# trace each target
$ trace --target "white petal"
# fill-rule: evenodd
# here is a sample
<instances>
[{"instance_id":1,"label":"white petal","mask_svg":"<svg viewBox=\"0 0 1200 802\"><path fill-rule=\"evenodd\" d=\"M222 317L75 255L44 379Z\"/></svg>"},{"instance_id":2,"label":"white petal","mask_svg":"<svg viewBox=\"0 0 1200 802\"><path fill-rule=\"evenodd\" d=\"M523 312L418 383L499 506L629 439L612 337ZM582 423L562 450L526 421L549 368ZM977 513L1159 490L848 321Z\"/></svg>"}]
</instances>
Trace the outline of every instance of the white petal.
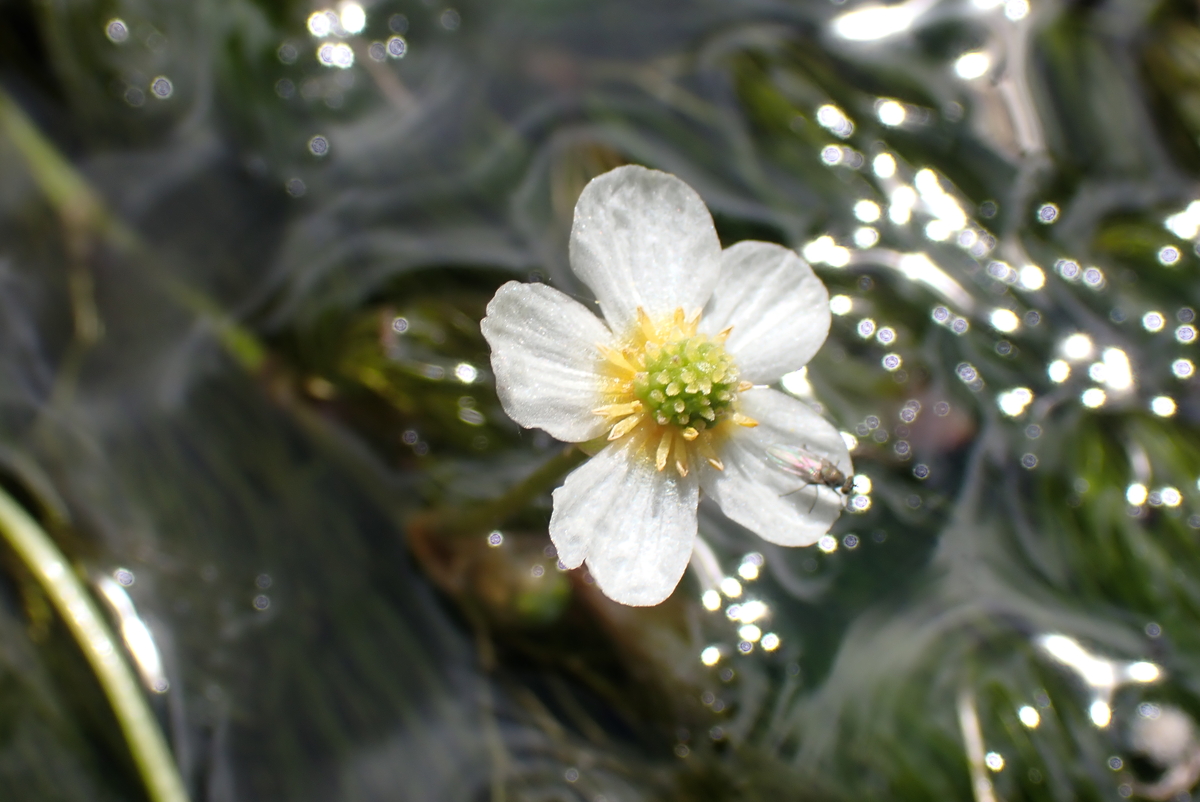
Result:
<instances>
[{"instance_id":1,"label":"white petal","mask_svg":"<svg viewBox=\"0 0 1200 802\"><path fill-rule=\"evenodd\" d=\"M636 166L624 166L597 177L585 187L576 206L570 242L570 261L573 270L594 293L608 322L617 334L624 334L635 324L637 307L642 306L652 317L663 317L682 307L688 313L703 307L711 295L720 267L720 245L709 213L697 193L673 175Z\"/></svg>"},{"instance_id":2,"label":"white petal","mask_svg":"<svg viewBox=\"0 0 1200 802\"><path fill-rule=\"evenodd\" d=\"M559 291L540 284L523 284L513 281L502 286L487 307L487 314L481 323L482 333L492 349L491 360L498 393L505 412L521 426L541 428L560 441L580 442L595 438L605 432L605 421L590 411L602 404L597 368L602 358L595 345L612 343L612 334L588 309Z\"/></svg>"},{"instance_id":3,"label":"white petal","mask_svg":"<svg viewBox=\"0 0 1200 802\"><path fill-rule=\"evenodd\" d=\"M701 330L712 335L728 326L734 326L725 346L737 363L742 378L755 383L772 383L785 374L804 366L820 348L827 336L831 318L828 293L823 283L795 252L772 243L743 241L723 251L719 280L701 321Z\"/></svg>"},{"instance_id":4,"label":"white petal","mask_svg":"<svg viewBox=\"0 0 1200 802\"><path fill-rule=\"evenodd\" d=\"M698 481L694 471L682 479L673 470L657 471L649 454L633 437L610 445L568 476L563 486L554 491L550 533L561 561L569 567L576 567L585 557L589 570L604 594L621 603L636 606L656 605L668 597L676 587L690 559L697 530Z\"/></svg>"},{"instance_id":5,"label":"white petal","mask_svg":"<svg viewBox=\"0 0 1200 802\"><path fill-rule=\"evenodd\" d=\"M735 426L719 452L725 470L718 471L706 465L702 467L701 483L705 492L715 500L728 517L773 543L786 546L804 546L812 544L827 532L840 513L844 502L841 494L828 488L808 485L770 462L766 450L771 445L797 446L828 460L849 477L853 471L850 456L838 431L806 404L775 390L758 388L741 394L741 411L759 422L753 429Z\"/></svg>"}]
</instances>

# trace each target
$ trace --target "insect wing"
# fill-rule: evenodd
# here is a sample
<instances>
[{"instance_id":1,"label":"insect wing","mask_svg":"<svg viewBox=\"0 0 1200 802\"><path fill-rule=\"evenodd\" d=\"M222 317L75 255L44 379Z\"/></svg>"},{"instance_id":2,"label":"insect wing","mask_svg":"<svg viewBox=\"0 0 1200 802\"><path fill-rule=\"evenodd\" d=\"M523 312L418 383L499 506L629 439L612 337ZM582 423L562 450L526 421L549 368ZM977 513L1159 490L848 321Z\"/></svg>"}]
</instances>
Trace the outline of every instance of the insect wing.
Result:
<instances>
[{"instance_id":1,"label":"insect wing","mask_svg":"<svg viewBox=\"0 0 1200 802\"><path fill-rule=\"evenodd\" d=\"M768 457L783 470L800 478L811 484L822 484L822 468L827 463L824 459L800 448L792 446L771 445L767 450Z\"/></svg>"}]
</instances>

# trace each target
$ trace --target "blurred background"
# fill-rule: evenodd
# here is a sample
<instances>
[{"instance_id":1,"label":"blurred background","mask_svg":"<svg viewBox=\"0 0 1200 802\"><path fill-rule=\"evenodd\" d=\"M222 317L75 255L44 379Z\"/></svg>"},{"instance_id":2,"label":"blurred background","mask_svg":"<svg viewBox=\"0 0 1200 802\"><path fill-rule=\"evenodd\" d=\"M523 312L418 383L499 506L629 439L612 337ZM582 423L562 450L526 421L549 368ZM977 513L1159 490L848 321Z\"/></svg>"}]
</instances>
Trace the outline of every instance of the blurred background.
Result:
<instances>
[{"instance_id":1,"label":"blurred background","mask_svg":"<svg viewBox=\"0 0 1200 802\"><path fill-rule=\"evenodd\" d=\"M1188 800L1200 776L1200 395L1194 378L1200 188L1200 6L1193 0L912 0L879 6L854 0L364 0L319 4L296 0L0 0L0 486L45 528L112 629L196 802L447 800ZM853 446L856 487L832 533L810 549L774 548L702 504L700 526L721 582L690 573L664 606L632 610L607 601L581 571L561 572L546 533L550 492L571 461L545 434L519 430L499 409L478 324L493 290L510 279L542 281L583 297L565 259L574 200L590 178L626 162L670 171L698 189L725 244L760 238L798 249L829 286L835 323L823 351L782 386L827 414ZM19 801L151 799L109 699L38 571L0 530L0 798Z\"/></svg>"}]
</instances>

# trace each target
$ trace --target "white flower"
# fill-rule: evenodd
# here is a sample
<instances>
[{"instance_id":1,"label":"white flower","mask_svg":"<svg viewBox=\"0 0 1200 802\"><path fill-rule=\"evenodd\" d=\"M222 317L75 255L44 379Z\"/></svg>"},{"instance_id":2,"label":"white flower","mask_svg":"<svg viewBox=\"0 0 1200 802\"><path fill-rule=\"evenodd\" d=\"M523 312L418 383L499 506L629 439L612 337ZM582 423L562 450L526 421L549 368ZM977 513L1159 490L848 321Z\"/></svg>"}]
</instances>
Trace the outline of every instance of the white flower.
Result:
<instances>
[{"instance_id":1,"label":"white flower","mask_svg":"<svg viewBox=\"0 0 1200 802\"><path fill-rule=\"evenodd\" d=\"M728 517L777 545L802 546L817 542L841 512L841 497L830 488L808 486L767 461L768 446L801 446L851 474L850 458L840 434L807 405L765 385L805 365L825 341L831 320L826 287L794 252L774 244L747 241L722 251L709 214L698 194L673 175L629 165L604 174L587 185L576 206L570 244L571 268L596 296L603 320L567 295L543 285L510 282L499 288L481 326L490 347L499 396L507 413L522 426L541 428L559 440L579 443L607 435L609 443L554 490L550 534L563 564L574 569L585 561L599 586L612 599L631 605L655 605L670 595L686 569L697 533L697 507L701 490L714 500Z\"/></svg>"}]
</instances>

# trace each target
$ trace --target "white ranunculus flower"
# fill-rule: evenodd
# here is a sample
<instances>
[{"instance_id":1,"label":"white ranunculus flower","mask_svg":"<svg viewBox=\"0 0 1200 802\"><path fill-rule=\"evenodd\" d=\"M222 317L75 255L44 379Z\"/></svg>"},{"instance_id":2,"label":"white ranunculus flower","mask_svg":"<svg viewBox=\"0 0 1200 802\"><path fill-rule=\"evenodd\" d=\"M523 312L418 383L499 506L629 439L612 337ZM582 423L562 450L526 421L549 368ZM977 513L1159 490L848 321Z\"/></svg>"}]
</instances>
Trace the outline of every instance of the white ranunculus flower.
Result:
<instances>
[{"instance_id":1,"label":"white ranunculus flower","mask_svg":"<svg viewBox=\"0 0 1200 802\"><path fill-rule=\"evenodd\" d=\"M541 428L559 440L579 443L607 434L609 443L554 490L550 534L562 563L573 568L585 562L605 595L628 605L655 605L670 595L687 567L697 533L697 507L701 491L716 501L726 515L771 542L787 546L809 546L825 534L842 509L842 498L832 488L809 486L768 461L767 449L774 445L798 446L826 459L850 476L851 460L840 434L809 406L765 385L805 365L825 341L831 321L824 284L794 252L774 244L746 241L722 251L709 213L698 195L676 176L628 165L589 182L576 206L569 251L572 269L595 294L604 320L567 295L543 285L508 282L497 291L482 322L501 401L508 415L522 426Z\"/></svg>"}]
</instances>

